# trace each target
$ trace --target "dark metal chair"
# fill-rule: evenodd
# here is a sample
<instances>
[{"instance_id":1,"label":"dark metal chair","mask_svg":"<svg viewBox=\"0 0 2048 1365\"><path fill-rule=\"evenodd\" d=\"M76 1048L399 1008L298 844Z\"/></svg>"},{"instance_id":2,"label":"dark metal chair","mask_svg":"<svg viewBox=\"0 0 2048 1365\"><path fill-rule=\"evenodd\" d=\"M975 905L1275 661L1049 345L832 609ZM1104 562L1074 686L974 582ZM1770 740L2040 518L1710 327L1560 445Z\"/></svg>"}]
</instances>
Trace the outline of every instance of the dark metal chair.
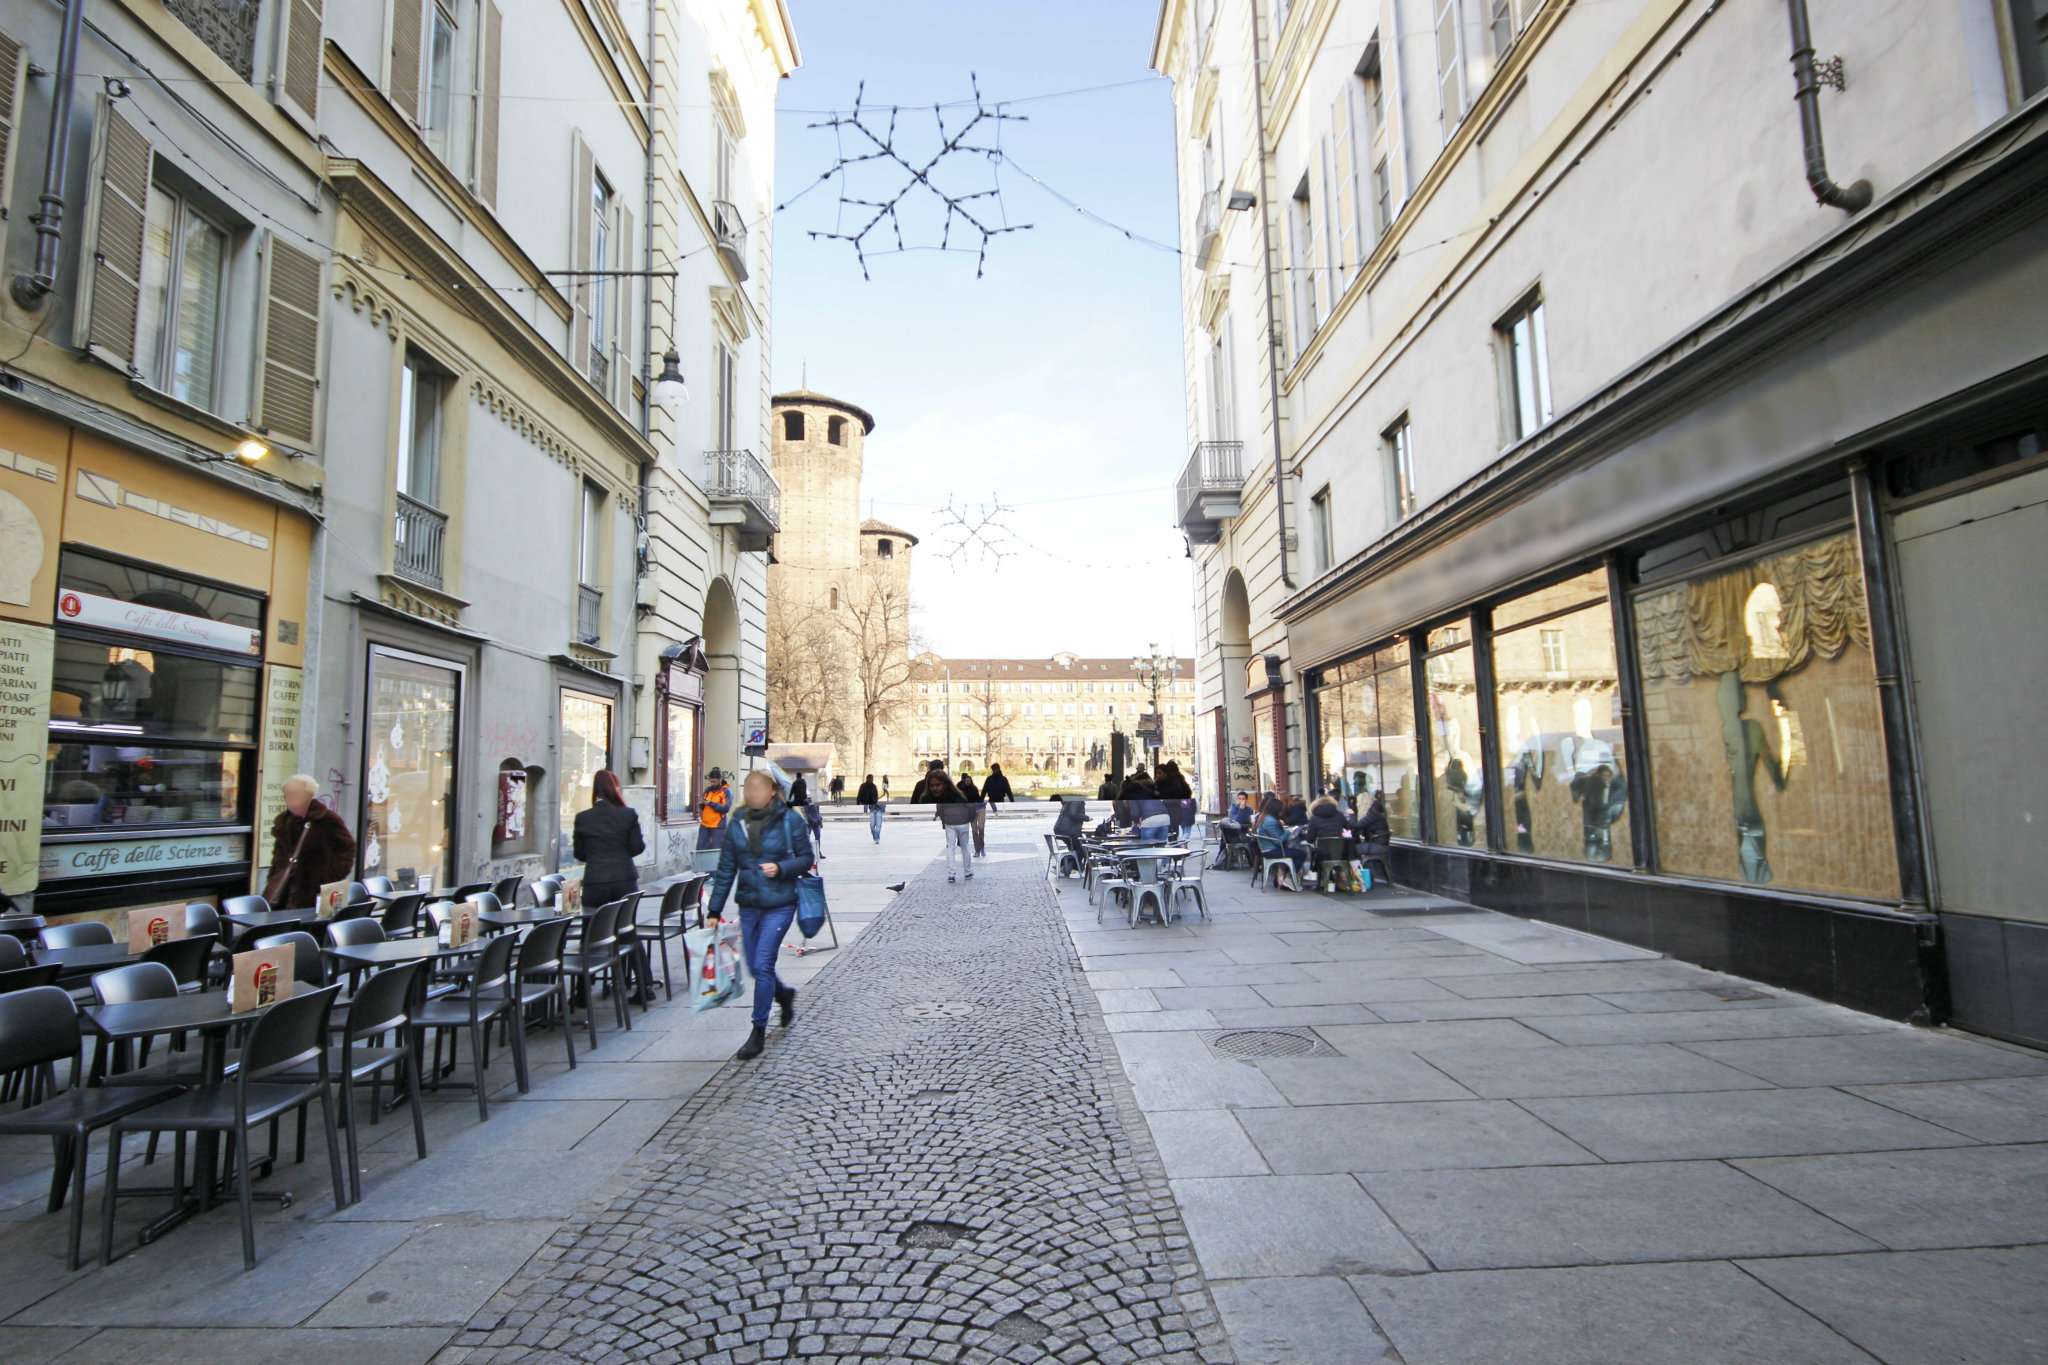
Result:
<instances>
[{"instance_id":1,"label":"dark metal chair","mask_svg":"<svg viewBox=\"0 0 2048 1365\"><path fill-rule=\"evenodd\" d=\"M468 899L482 892L491 891L493 883L489 881L479 881L462 884L452 891L444 894L444 899L459 901Z\"/></svg>"},{"instance_id":2,"label":"dark metal chair","mask_svg":"<svg viewBox=\"0 0 2048 1365\"><path fill-rule=\"evenodd\" d=\"M88 920L56 925L48 925L40 932L38 939L40 946L50 949L110 945L115 941L109 924Z\"/></svg>"},{"instance_id":3,"label":"dark metal chair","mask_svg":"<svg viewBox=\"0 0 2048 1365\"><path fill-rule=\"evenodd\" d=\"M233 1147L245 1269L256 1266L251 1167L252 1139L256 1128L316 1102L320 1105L337 1211L348 1202L330 1089L328 1022L339 987L298 992L266 1009L250 1030L233 1085L187 1092L125 1116L113 1124L108 1153L107 1186L102 1212L101 1265L111 1261L122 1140L126 1134L169 1131L177 1135L175 1199L182 1203L184 1134L206 1132L226 1133ZM310 1082L287 1079L310 1065L314 1077ZM199 1180L211 1180L210 1173L200 1172Z\"/></svg>"},{"instance_id":4,"label":"dark metal chair","mask_svg":"<svg viewBox=\"0 0 2048 1365\"><path fill-rule=\"evenodd\" d=\"M62 969L59 964L43 964L8 970L0 970L0 995L50 984L56 981Z\"/></svg>"},{"instance_id":5,"label":"dark metal chair","mask_svg":"<svg viewBox=\"0 0 2048 1365\"><path fill-rule=\"evenodd\" d=\"M25 947L19 940L10 935L0 935L0 970L16 970L29 964Z\"/></svg>"},{"instance_id":6,"label":"dark metal chair","mask_svg":"<svg viewBox=\"0 0 2048 1365\"><path fill-rule=\"evenodd\" d=\"M378 918L388 938L410 937L417 934L419 913L428 898L424 893L406 893L393 897L386 905Z\"/></svg>"},{"instance_id":7,"label":"dark metal chair","mask_svg":"<svg viewBox=\"0 0 2048 1365\"><path fill-rule=\"evenodd\" d=\"M523 879L517 874L500 878L491 887L492 893L502 905L508 908L516 907L518 894L523 883Z\"/></svg>"},{"instance_id":8,"label":"dark metal chair","mask_svg":"<svg viewBox=\"0 0 2048 1365\"><path fill-rule=\"evenodd\" d=\"M414 1027L421 1032L435 1030L434 1073L438 1087L441 1036L449 1032L468 1030L480 1120L488 1121L487 1032L490 1025L512 1011L511 1045L519 1088L524 1094L529 1087L525 1056L524 1031L516 1017L515 1002L518 997L509 968L517 942L512 935L501 935L486 941L467 991L427 1001L414 1015Z\"/></svg>"},{"instance_id":9,"label":"dark metal chair","mask_svg":"<svg viewBox=\"0 0 2048 1365\"><path fill-rule=\"evenodd\" d=\"M383 875L372 875L362 879L361 883L367 894L374 898L387 898L395 894L395 889L390 877Z\"/></svg>"},{"instance_id":10,"label":"dark metal chair","mask_svg":"<svg viewBox=\"0 0 2048 1365\"><path fill-rule=\"evenodd\" d=\"M651 941L658 946L663 964L662 986L667 999L673 1000L672 973L668 952L670 939L683 939L689 929L688 912L696 907L701 915L702 894L709 878L696 878L674 883L665 890L655 923L636 926L644 941ZM683 947L683 969L687 979L690 967L686 940Z\"/></svg>"},{"instance_id":11,"label":"dark metal chair","mask_svg":"<svg viewBox=\"0 0 2048 1365\"><path fill-rule=\"evenodd\" d=\"M382 925L376 920L361 917L329 922L328 931L331 942L338 947L363 945L387 941L387 935Z\"/></svg>"},{"instance_id":12,"label":"dark metal chair","mask_svg":"<svg viewBox=\"0 0 2048 1365\"><path fill-rule=\"evenodd\" d=\"M562 972L579 983L583 992L591 1047L594 1052L598 1045L596 1018L596 986L602 979L612 991L618 1023L622 1029L631 1030L630 1014L626 1004L620 972L620 957L617 925L621 902L598 908L583 918L579 951L562 955Z\"/></svg>"},{"instance_id":13,"label":"dark metal chair","mask_svg":"<svg viewBox=\"0 0 2048 1365\"><path fill-rule=\"evenodd\" d=\"M418 978L427 965L424 961L394 965L372 974L350 1002L344 1020L330 1023L341 1039L330 1050L326 1069L341 1088L341 1126L345 1133L351 1203L361 1199L358 1109L353 1090L367 1080L373 1087L369 1109L371 1122L376 1123L381 1106L382 1074L395 1067L402 1070L413 1121L418 1158L426 1159L427 1148L411 1014ZM302 1082L316 1080L318 1067L302 1066L279 1079ZM397 1046L384 1046L387 1034L396 1037Z\"/></svg>"},{"instance_id":14,"label":"dark metal chair","mask_svg":"<svg viewBox=\"0 0 2048 1365\"><path fill-rule=\"evenodd\" d=\"M571 921L564 918L537 924L518 945L514 973L519 1003L519 1018L512 1020L512 1027L518 1028L528 1007L537 1004L550 1005L559 1001L561 1008L560 1026L565 1040L569 1067L574 1070L576 1063L570 1008L569 979L562 971L563 946Z\"/></svg>"},{"instance_id":15,"label":"dark metal chair","mask_svg":"<svg viewBox=\"0 0 2048 1365\"><path fill-rule=\"evenodd\" d=\"M242 914L267 913L273 908L262 895L247 894L225 897L221 902L221 913L224 918Z\"/></svg>"},{"instance_id":16,"label":"dark metal chair","mask_svg":"<svg viewBox=\"0 0 2048 1365\"><path fill-rule=\"evenodd\" d=\"M631 998L639 1003L644 1011L651 1007L650 967L637 918L639 904L646 893L636 891L627 894L616 903L620 908L615 927L615 932L620 960L632 990Z\"/></svg>"},{"instance_id":17,"label":"dark metal chair","mask_svg":"<svg viewBox=\"0 0 2048 1365\"><path fill-rule=\"evenodd\" d=\"M72 1203L67 1242L67 1265L79 1269L90 1134L178 1093L177 1087L160 1085L84 1085L83 1040L76 1009L68 993L53 986L39 986L0 997L0 1073L21 1073L29 1076L27 1107L17 1111L0 1111L0 1133L52 1137L56 1148L47 1208L52 1214L63 1206L68 1184ZM72 1084L62 1092L53 1090L54 1063L70 1061ZM110 1162L109 1182L104 1197L110 1212L114 1196Z\"/></svg>"},{"instance_id":18,"label":"dark metal chair","mask_svg":"<svg viewBox=\"0 0 2048 1365\"><path fill-rule=\"evenodd\" d=\"M144 953L141 961L146 964L161 964L169 968L175 978L179 993L198 993L205 988L208 966L218 939L210 935L199 935L155 945Z\"/></svg>"},{"instance_id":19,"label":"dark metal chair","mask_svg":"<svg viewBox=\"0 0 2048 1365\"><path fill-rule=\"evenodd\" d=\"M327 986L327 965L318 940L309 932L300 930L271 935L257 939L252 946L258 949L286 946L294 947L294 980L299 987L317 989Z\"/></svg>"}]
</instances>

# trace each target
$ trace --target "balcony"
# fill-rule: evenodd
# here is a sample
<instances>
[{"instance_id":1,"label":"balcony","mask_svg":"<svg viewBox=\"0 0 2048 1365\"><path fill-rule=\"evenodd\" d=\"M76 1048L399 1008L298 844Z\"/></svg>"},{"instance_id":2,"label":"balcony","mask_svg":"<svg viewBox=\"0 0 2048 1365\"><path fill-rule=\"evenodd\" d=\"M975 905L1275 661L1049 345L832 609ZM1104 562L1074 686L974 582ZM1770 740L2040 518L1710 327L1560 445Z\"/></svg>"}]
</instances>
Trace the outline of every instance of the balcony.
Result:
<instances>
[{"instance_id":1,"label":"balcony","mask_svg":"<svg viewBox=\"0 0 2048 1365\"><path fill-rule=\"evenodd\" d=\"M444 587L442 564L447 516L428 505L399 492L397 498L395 533L394 571L400 577L436 590Z\"/></svg>"},{"instance_id":2,"label":"balcony","mask_svg":"<svg viewBox=\"0 0 2048 1365\"><path fill-rule=\"evenodd\" d=\"M1180 526L1192 544L1213 545L1220 540L1224 524L1242 513L1243 443L1239 441L1209 441L1197 443L1180 479L1177 500Z\"/></svg>"},{"instance_id":3,"label":"balcony","mask_svg":"<svg viewBox=\"0 0 2048 1365\"><path fill-rule=\"evenodd\" d=\"M746 262L746 251L748 231L744 217L736 206L726 201L714 201L712 208L715 243L718 253L738 282L745 282L749 277Z\"/></svg>"},{"instance_id":4,"label":"balcony","mask_svg":"<svg viewBox=\"0 0 2048 1365\"><path fill-rule=\"evenodd\" d=\"M1195 223L1195 263L1198 269L1206 269L1214 260L1221 239L1223 191L1219 183L1204 193L1197 208Z\"/></svg>"},{"instance_id":5,"label":"balcony","mask_svg":"<svg viewBox=\"0 0 2048 1365\"><path fill-rule=\"evenodd\" d=\"M599 589L586 585L579 585L575 629L575 642L582 646L595 647L601 645L603 593Z\"/></svg>"},{"instance_id":6,"label":"balcony","mask_svg":"<svg viewBox=\"0 0 2048 1365\"><path fill-rule=\"evenodd\" d=\"M764 464L749 450L707 451L705 458L704 488L710 504L709 524L735 528L743 551L764 551L779 527L780 488Z\"/></svg>"},{"instance_id":7,"label":"balcony","mask_svg":"<svg viewBox=\"0 0 2048 1365\"><path fill-rule=\"evenodd\" d=\"M164 0L164 8L176 17L210 49L246 81L252 79L254 68L253 58L260 16L260 0Z\"/></svg>"}]
</instances>

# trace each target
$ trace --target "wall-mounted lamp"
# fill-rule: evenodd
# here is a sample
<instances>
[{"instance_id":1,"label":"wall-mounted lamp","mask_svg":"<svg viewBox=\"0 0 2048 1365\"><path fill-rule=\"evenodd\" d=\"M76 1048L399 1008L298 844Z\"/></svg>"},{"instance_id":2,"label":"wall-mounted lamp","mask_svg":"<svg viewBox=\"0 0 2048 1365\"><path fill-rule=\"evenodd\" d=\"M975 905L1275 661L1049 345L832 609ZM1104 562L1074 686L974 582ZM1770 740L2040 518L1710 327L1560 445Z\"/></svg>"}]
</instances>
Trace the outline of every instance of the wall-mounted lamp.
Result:
<instances>
[{"instance_id":1,"label":"wall-mounted lamp","mask_svg":"<svg viewBox=\"0 0 2048 1365\"><path fill-rule=\"evenodd\" d=\"M1250 190L1233 190L1226 204L1227 211L1248 211L1256 206L1256 197Z\"/></svg>"}]
</instances>

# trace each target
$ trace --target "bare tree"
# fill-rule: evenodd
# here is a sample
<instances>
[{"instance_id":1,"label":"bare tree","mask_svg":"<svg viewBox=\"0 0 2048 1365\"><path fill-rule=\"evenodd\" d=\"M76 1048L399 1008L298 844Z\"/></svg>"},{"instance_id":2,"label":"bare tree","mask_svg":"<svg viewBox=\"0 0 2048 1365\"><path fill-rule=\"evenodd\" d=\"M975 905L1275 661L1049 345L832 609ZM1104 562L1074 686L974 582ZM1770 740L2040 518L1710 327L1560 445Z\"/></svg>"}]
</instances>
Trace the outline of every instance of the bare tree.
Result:
<instances>
[{"instance_id":1,"label":"bare tree","mask_svg":"<svg viewBox=\"0 0 2048 1365\"><path fill-rule=\"evenodd\" d=\"M1014 718L1007 703L998 703L995 699L995 682L986 671L976 690L971 694L967 720L974 733L979 735L981 742L981 763L984 770L1001 756L1004 737L1012 727Z\"/></svg>"},{"instance_id":2,"label":"bare tree","mask_svg":"<svg viewBox=\"0 0 2048 1365\"><path fill-rule=\"evenodd\" d=\"M869 766L877 731L900 720L907 713L914 670L912 658L917 651L911 634L907 594L888 583L871 580L844 604L838 622L850 648L853 671L851 701L858 711L862 734L859 769Z\"/></svg>"},{"instance_id":3,"label":"bare tree","mask_svg":"<svg viewBox=\"0 0 2048 1365\"><path fill-rule=\"evenodd\" d=\"M776 730L786 738L808 743L829 742L839 746L846 743L847 681L843 675L837 631L830 617L817 611L771 602L767 640L769 669L766 694Z\"/></svg>"}]
</instances>

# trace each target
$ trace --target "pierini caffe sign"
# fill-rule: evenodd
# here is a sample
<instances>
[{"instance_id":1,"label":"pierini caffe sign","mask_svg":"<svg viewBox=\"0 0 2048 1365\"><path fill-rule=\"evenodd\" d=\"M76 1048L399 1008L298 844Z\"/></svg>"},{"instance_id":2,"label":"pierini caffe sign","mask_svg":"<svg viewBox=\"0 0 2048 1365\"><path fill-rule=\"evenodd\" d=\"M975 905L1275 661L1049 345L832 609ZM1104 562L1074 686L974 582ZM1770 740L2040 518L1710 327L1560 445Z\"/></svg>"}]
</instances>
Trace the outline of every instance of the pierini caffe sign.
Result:
<instances>
[{"instance_id":1,"label":"pierini caffe sign","mask_svg":"<svg viewBox=\"0 0 2048 1365\"><path fill-rule=\"evenodd\" d=\"M66 588L58 597L59 622L117 631L198 647L255 656L261 653L261 637L259 631L228 623Z\"/></svg>"}]
</instances>

